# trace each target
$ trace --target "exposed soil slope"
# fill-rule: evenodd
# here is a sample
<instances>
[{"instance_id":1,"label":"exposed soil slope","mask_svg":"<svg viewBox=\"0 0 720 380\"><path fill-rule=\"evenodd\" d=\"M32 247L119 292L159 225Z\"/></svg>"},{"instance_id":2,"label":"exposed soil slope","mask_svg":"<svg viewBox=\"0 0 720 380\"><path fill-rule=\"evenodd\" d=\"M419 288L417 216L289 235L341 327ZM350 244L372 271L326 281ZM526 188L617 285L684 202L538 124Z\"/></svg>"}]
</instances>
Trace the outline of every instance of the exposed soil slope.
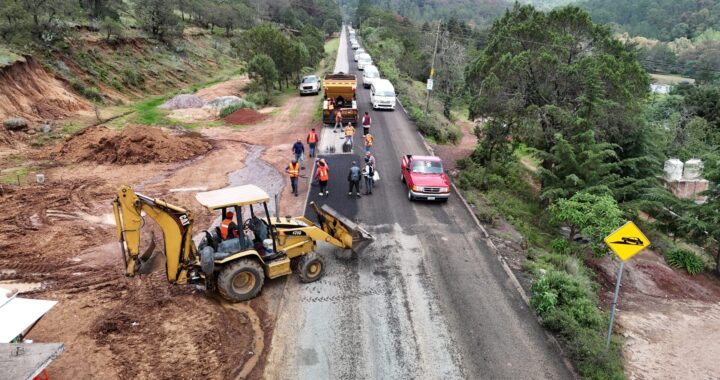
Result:
<instances>
[{"instance_id":1,"label":"exposed soil slope","mask_svg":"<svg viewBox=\"0 0 720 380\"><path fill-rule=\"evenodd\" d=\"M24 62L19 61L9 66L0 69L0 119L19 116L33 121L57 119L71 115L80 110L89 110L91 107L90 103L67 89L65 84L48 73L32 58L27 58Z\"/></svg>"},{"instance_id":2,"label":"exposed soil slope","mask_svg":"<svg viewBox=\"0 0 720 380\"><path fill-rule=\"evenodd\" d=\"M93 161L99 163L126 164L134 164L154 162L172 162L186 160L206 152L211 149L211 144L202 138L199 134L185 133L166 133L158 128L143 126L128 126L120 134L104 127L94 127L88 128L73 136L54 152L53 156L64 160L75 161Z\"/></svg>"}]
</instances>

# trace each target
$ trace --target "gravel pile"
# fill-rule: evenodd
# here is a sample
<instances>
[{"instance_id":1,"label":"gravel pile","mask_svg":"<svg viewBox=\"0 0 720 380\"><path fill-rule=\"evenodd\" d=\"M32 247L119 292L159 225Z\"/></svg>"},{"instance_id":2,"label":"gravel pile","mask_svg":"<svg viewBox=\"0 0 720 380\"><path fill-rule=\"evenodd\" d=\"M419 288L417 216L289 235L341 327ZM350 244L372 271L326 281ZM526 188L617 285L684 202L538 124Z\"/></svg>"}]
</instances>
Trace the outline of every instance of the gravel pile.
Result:
<instances>
[{"instance_id":1,"label":"gravel pile","mask_svg":"<svg viewBox=\"0 0 720 380\"><path fill-rule=\"evenodd\" d=\"M165 109L172 109L170 110L179 109L198 108L202 108L206 103L200 98L194 95L190 94L182 94L178 95L161 105L160 108Z\"/></svg>"},{"instance_id":2,"label":"gravel pile","mask_svg":"<svg viewBox=\"0 0 720 380\"><path fill-rule=\"evenodd\" d=\"M243 100L236 96L222 96L214 99L208 102L204 107L207 108L211 108L215 109L220 110L227 107L231 105L240 104Z\"/></svg>"}]
</instances>

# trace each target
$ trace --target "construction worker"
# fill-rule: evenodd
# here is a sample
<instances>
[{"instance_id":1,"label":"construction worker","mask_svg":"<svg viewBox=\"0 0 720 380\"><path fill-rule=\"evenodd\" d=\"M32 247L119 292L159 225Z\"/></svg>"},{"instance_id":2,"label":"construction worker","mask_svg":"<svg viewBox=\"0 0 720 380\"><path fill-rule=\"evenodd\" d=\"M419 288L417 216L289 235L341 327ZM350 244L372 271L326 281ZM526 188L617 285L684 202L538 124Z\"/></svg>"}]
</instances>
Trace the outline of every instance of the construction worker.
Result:
<instances>
[{"instance_id":1,"label":"construction worker","mask_svg":"<svg viewBox=\"0 0 720 380\"><path fill-rule=\"evenodd\" d=\"M361 171L356 162L354 160L348 174L349 190L348 195L351 196L354 188L356 196L360 197L360 185Z\"/></svg>"},{"instance_id":2,"label":"construction worker","mask_svg":"<svg viewBox=\"0 0 720 380\"><path fill-rule=\"evenodd\" d=\"M353 144L353 136L355 132L355 130L351 123L348 123L344 131L345 133L346 140L346 144L349 144L351 147Z\"/></svg>"},{"instance_id":3,"label":"construction worker","mask_svg":"<svg viewBox=\"0 0 720 380\"><path fill-rule=\"evenodd\" d=\"M365 112L362 120L363 130L363 135L367 135L369 133L371 124L371 118L368 112Z\"/></svg>"},{"instance_id":4,"label":"construction worker","mask_svg":"<svg viewBox=\"0 0 720 380\"><path fill-rule=\"evenodd\" d=\"M370 152L373 144L374 138L370 132L367 132L365 135L365 152L368 153Z\"/></svg>"},{"instance_id":5,"label":"construction worker","mask_svg":"<svg viewBox=\"0 0 720 380\"><path fill-rule=\"evenodd\" d=\"M367 156L365 159L365 165L363 169L363 176L365 180L366 192L365 194L372 194L373 187L374 183L374 167L369 163L369 159Z\"/></svg>"},{"instance_id":6,"label":"construction worker","mask_svg":"<svg viewBox=\"0 0 720 380\"><path fill-rule=\"evenodd\" d=\"M304 164L304 146L301 141L302 140L298 138L292 148L292 152L294 153L296 161L299 161L301 164L301 169L305 169Z\"/></svg>"},{"instance_id":7,"label":"construction worker","mask_svg":"<svg viewBox=\"0 0 720 380\"><path fill-rule=\"evenodd\" d=\"M232 238L236 238L239 236L237 226L233 220L234 216L234 212L228 211L225 218L221 223L220 232L222 240L227 240ZM232 230L232 234L228 233Z\"/></svg>"},{"instance_id":8,"label":"construction worker","mask_svg":"<svg viewBox=\"0 0 720 380\"><path fill-rule=\"evenodd\" d=\"M375 165L376 161L374 157L371 153L372 152L366 152L365 158L367 162L375 168Z\"/></svg>"},{"instance_id":9,"label":"construction worker","mask_svg":"<svg viewBox=\"0 0 720 380\"><path fill-rule=\"evenodd\" d=\"M310 133L309 133L307 137L307 141L309 149L309 157L314 157L315 155L315 151L316 145L318 141L318 136L313 127Z\"/></svg>"},{"instance_id":10,"label":"construction worker","mask_svg":"<svg viewBox=\"0 0 720 380\"><path fill-rule=\"evenodd\" d=\"M333 130L334 133L337 133L338 129L342 129L342 125L343 117L342 119L342 114L339 109L335 114L335 124Z\"/></svg>"},{"instance_id":11,"label":"construction worker","mask_svg":"<svg viewBox=\"0 0 720 380\"><path fill-rule=\"evenodd\" d=\"M291 189L294 195L298 197L298 180L300 172L300 165L297 158L293 158L290 164L286 167L286 171L289 175L291 184Z\"/></svg>"},{"instance_id":12,"label":"construction worker","mask_svg":"<svg viewBox=\"0 0 720 380\"><path fill-rule=\"evenodd\" d=\"M327 190L327 186L329 178L329 169L325 161L321 159L318 163L315 176L316 176L319 182L320 188L319 196L324 196L322 195L329 196L329 191Z\"/></svg>"},{"instance_id":13,"label":"construction worker","mask_svg":"<svg viewBox=\"0 0 720 380\"><path fill-rule=\"evenodd\" d=\"M334 105L333 102L332 98L328 98L327 101L329 113L329 115L331 122L335 119Z\"/></svg>"}]
</instances>

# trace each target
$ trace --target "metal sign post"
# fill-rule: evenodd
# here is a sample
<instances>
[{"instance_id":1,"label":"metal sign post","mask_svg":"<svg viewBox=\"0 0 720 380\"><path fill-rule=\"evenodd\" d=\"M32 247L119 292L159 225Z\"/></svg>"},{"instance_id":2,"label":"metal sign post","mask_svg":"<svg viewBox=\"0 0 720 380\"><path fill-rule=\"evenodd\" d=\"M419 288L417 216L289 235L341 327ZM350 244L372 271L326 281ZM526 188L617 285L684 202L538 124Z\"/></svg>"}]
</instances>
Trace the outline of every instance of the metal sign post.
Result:
<instances>
[{"instance_id":1,"label":"metal sign post","mask_svg":"<svg viewBox=\"0 0 720 380\"><path fill-rule=\"evenodd\" d=\"M612 306L606 342L606 350L610 345L616 310L619 294L621 283L622 274L624 269L624 261L621 261L617 276Z\"/></svg>"},{"instance_id":2,"label":"metal sign post","mask_svg":"<svg viewBox=\"0 0 720 380\"><path fill-rule=\"evenodd\" d=\"M609 235L604 240L606 244L610 247L620 260L620 266L616 277L616 283L612 306L606 342L606 350L610 345L616 311L624 266L625 261L641 251L645 248L650 245L649 240L634 223L630 221L625 224Z\"/></svg>"}]
</instances>

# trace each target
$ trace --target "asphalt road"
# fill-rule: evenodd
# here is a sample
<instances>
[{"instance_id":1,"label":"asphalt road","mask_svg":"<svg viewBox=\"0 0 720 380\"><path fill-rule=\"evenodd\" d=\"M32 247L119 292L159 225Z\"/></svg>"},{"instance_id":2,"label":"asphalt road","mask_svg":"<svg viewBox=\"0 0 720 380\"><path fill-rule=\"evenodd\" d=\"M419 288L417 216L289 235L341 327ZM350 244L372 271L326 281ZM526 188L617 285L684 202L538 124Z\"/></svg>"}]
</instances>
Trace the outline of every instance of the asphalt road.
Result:
<instances>
[{"instance_id":1,"label":"asphalt road","mask_svg":"<svg viewBox=\"0 0 720 380\"><path fill-rule=\"evenodd\" d=\"M347 217L357 221L376 237L376 241L355 258L339 257L335 248L324 246L319 250L327 265L325 277L315 283L301 284L294 275L283 285L281 297L277 284L267 291L278 301L278 317L265 374L266 378L335 379L436 379L441 378L492 379L559 379L572 378L561 356L516 291L461 201L454 194L446 204L411 202L406 198L406 187L399 181L401 154L428 154L415 128L399 106L395 111L371 111L375 139L374 150L381 179L372 195L358 198L347 196L347 174L353 155L330 155L326 157L330 167L330 197L318 197L316 187L311 189L309 201L329 204ZM361 112L369 109L369 91L359 87L357 96ZM355 141L355 153L364 151L360 132ZM360 75L350 55L348 60L351 71ZM345 55L352 50L340 48L338 54Z\"/></svg>"}]
</instances>

